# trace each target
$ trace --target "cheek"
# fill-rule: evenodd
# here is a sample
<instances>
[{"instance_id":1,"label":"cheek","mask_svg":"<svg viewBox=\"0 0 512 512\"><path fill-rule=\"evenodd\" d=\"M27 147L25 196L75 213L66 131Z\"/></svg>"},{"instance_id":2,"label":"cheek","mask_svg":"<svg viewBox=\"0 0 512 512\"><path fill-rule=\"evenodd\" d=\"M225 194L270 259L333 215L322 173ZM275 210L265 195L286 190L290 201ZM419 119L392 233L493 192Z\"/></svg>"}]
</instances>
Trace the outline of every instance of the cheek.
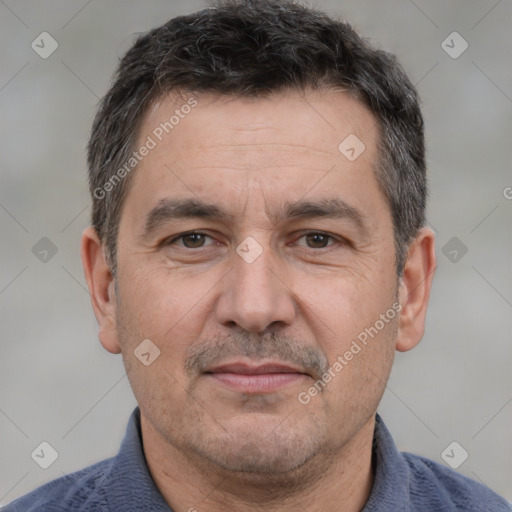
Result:
<instances>
[{"instance_id":1,"label":"cheek","mask_svg":"<svg viewBox=\"0 0 512 512\"><path fill-rule=\"evenodd\" d=\"M173 270L158 268L146 268L141 264L138 270L134 268L132 272L125 272L125 277L119 277L122 283L120 303L123 313L123 320L136 328L139 333L145 337L163 342L165 338L175 330L180 330L185 323L190 329L194 324L187 319L195 310L204 292L199 279L191 287L190 280L178 278Z\"/></svg>"},{"instance_id":2,"label":"cheek","mask_svg":"<svg viewBox=\"0 0 512 512\"><path fill-rule=\"evenodd\" d=\"M382 397L392 366L394 354L394 340L396 336L398 319L393 319L380 330L375 327L376 321L360 329L354 329L355 335L350 337L340 321L339 334L327 341L328 346L324 347L328 355L329 363L328 371L316 382L312 382L307 389L301 390L302 394L298 398L301 404L308 402L309 412L324 416L335 431L342 425L357 430L358 422L364 423L375 411Z\"/></svg>"},{"instance_id":3,"label":"cheek","mask_svg":"<svg viewBox=\"0 0 512 512\"><path fill-rule=\"evenodd\" d=\"M293 288L296 293L296 299L303 315L316 333L316 337L318 342L330 357L337 355L366 328L373 326L386 311L391 307L395 300L396 290L396 283L389 275L389 270L380 274L388 276L384 278L380 277L378 272L366 273L355 273L351 270L342 269L337 272L328 276L296 280L300 284Z\"/></svg>"},{"instance_id":4,"label":"cheek","mask_svg":"<svg viewBox=\"0 0 512 512\"><path fill-rule=\"evenodd\" d=\"M375 409L382 396L393 361L399 315L395 304L396 290L396 281L387 268L386 278L381 277L376 273L355 276L351 273L339 274L337 281L316 282L316 286L305 286L300 294L304 302L303 314L312 331L318 345L327 357L330 371L325 376L324 382L318 382L315 389L304 390L307 395L316 400L312 407L322 409L325 405L332 415L352 413L356 417L365 416Z\"/></svg>"},{"instance_id":5,"label":"cheek","mask_svg":"<svg viewBox=\"0 0 512 512\"><path fill-rule=\"evenodd\" d=\"M187 384L184 366L187 349L204 336L204 327L212 307L211 299L208 293L218 279L210 279L208 272L194 278L179 277L172 269L145 269L141 264L138 269L134 267L132 272L125 266L124 275L119 275L120 284L118 291L117 327L125 364L134 388L134 392L142 399L146 389L152 389L153 398L180 389ZM134 353L140 344L148 338L157 348L158 356L150 366L144 366ZM166 381L170 386L162 386Z\"/></svg>"},{"instance_id":6,"label":"cheek","mask_svg":"<svg viewBox=\"0 0 512 512\"><path fill-rule=\"evenodd\" d=\"M139 272L132 272L130 279L120 276L120 281L117 312L117 325L125 368L134 394L140 407L148 417L158 417L168 406L170 397L178 409L185 407L185 397L186 377L184 373L184 363L186 350L198 337L198 331L201 327L198 311L201 294L184 286L177 286L161 272ZM139 346L145 346L144 353L150 352L149 359L144 362L143 353ZM150 340L149 346L144 340Z\"/></svg>"}]
</instances>

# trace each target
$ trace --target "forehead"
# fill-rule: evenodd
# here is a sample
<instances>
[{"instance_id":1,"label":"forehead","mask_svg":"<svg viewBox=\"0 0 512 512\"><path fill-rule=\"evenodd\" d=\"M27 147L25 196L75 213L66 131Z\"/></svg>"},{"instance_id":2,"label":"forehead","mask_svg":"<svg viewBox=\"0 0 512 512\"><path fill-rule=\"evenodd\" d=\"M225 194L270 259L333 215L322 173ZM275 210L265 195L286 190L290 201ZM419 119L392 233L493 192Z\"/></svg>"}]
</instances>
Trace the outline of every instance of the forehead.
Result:
<instances>
[{"instance_id":1,"label":"forehead","mask_svg":"<svg viewBox=\"0 0 512 512\"><path fill-rule=\"evenodd\" d=\"M265 150L270 151L272 143L276 146L273 154L287 159L294 155L299 158L305 153L319 152L318 156L330 155L337 158L340 154L339 144L349 135L356 135L371 150L366 153L366 161L370 160L377 135L377 123L372 113L362 103L346 92L326 89L301 92L292 90L260 97L238 97L214 94L186 95L168 94L157 99L146 112L141 127L141 138L151 134L159 145L171 146L175 149L192 146L219 152L232 151L238 145L238 154L258 149L259 144L266 145Z\"/></svg>"},{"instance_id":2,"label":"forehead","mask_svg":"<svg viewBox=\"0 0 512 512\"><path fill-rule=\"evenodd\" d=\"M256 98L237 97L211 94L166 95L156 100L147 111L140 128L137 147L152 146L140 160L125 201L140 212L148 211L164 198L189 196L204 197L216 195L236 210L236 199L247 198L250 191L258 188L265 197L265 202L283 201L286 194L289 201L326 192L336 192L336 187L347 197L353 196L357 188L377 189L374 171L377 161L378 124L367 107L343 91L322 90L305 92L289 91Z\"/></svg>"}]
</instances>

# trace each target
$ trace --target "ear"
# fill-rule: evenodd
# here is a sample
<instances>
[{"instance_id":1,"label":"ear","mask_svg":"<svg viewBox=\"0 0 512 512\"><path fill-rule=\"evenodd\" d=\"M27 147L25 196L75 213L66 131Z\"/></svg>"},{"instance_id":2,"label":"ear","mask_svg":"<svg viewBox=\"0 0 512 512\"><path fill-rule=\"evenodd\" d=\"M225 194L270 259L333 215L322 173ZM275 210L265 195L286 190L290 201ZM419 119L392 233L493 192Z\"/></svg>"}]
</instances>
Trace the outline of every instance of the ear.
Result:
<instances>
[{"instance_id":1,"label":"ear","mask_svg":"<svg viewBox=\"0 0 512 512\"><path fill-rule=\"evenodd\" d=\"M115 317L116 319L116 307L114 279L109 266L106 260L102 244L95 229L89 226L82 234L81 247L81 258L94 312L99 326L99 331L98 335L101 343L106 350L115 354L120 353L121 349L118 338Z\"/></svg>"},{"instance_id":2,"label":"ear","mask_svg":"<svg viewBox=\"0 0 512 512\"><path fill-rule=\"evenodd\" d=\"M436 265L434 234L430 228L422 228L410 246L404 268L399 290L399 298L401 306L399 325L396 347L397 351L407 351L415 347L423 337L425 325L425 321L430 292Z\"/></svg>"}]
</instances>

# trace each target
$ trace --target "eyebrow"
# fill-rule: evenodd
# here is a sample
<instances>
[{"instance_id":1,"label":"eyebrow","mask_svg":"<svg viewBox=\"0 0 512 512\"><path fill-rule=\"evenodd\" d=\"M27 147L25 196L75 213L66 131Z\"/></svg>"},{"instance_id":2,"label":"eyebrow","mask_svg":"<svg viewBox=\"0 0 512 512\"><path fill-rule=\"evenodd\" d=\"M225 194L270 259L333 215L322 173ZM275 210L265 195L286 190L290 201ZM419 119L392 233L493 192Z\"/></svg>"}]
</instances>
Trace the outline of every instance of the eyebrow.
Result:
<instances>
[{"instance_id":1,"label":"eyebrow","mask_svg":"<svg viewBox=\"0 0 512 512\"><path fill-rule=\"evenodd\" d=\"M195 199L163 199L147 214L143 231L143 235L148 235L158 227L165 222L178 219L193 218L211 219L229 222L234 220L235 216L227 212L220 205L211 204Z\"/></svg>"},{"instance_id":2,"label":"eyebrow","mask_svg":"<svg viewBox=\"0 0 512 512\"><path fill-rule=\"evenodd\" d=\"M191 198L177 199L163 199L147 214L142 235L146 236L153 232L161 225L166 222L179 219L194 218L209 219L229 223L233 223L238 216L228 212L223 206ZM316 201L301 200L294 202L286 202L277 212L267 212L271 222L275 224L284 219L288 220L314 218L329 218L348 219L366 234L368 230L367 218L360 210L339 198L329 198Z\"/></svg>"}]
</instances>

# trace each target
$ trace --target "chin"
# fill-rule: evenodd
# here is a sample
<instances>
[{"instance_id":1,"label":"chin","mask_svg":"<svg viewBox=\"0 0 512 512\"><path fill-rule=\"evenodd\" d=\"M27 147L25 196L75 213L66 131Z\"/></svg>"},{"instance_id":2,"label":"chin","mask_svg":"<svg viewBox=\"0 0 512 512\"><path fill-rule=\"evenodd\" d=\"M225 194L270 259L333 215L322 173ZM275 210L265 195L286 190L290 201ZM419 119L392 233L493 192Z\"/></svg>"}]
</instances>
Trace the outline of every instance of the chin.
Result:
<instances>
[{"instance_id":1,"label":"chin","mask_svg":"<svg viewBox=\"0 0 512 512\"><path fill-rule=\"evenodd\" d=\"M187 443L189 448L202 458L230 473L246 474L255 477L259 475L289 475L301 470L308 462L317 457L325 451L324 441L326 432L319 431L318 426L308 425L284 421L276 422L275 417L271 423L264 418L260 422L251 414L242 421L207 431L191 433Z\"/></svg>"}]
</instances>

